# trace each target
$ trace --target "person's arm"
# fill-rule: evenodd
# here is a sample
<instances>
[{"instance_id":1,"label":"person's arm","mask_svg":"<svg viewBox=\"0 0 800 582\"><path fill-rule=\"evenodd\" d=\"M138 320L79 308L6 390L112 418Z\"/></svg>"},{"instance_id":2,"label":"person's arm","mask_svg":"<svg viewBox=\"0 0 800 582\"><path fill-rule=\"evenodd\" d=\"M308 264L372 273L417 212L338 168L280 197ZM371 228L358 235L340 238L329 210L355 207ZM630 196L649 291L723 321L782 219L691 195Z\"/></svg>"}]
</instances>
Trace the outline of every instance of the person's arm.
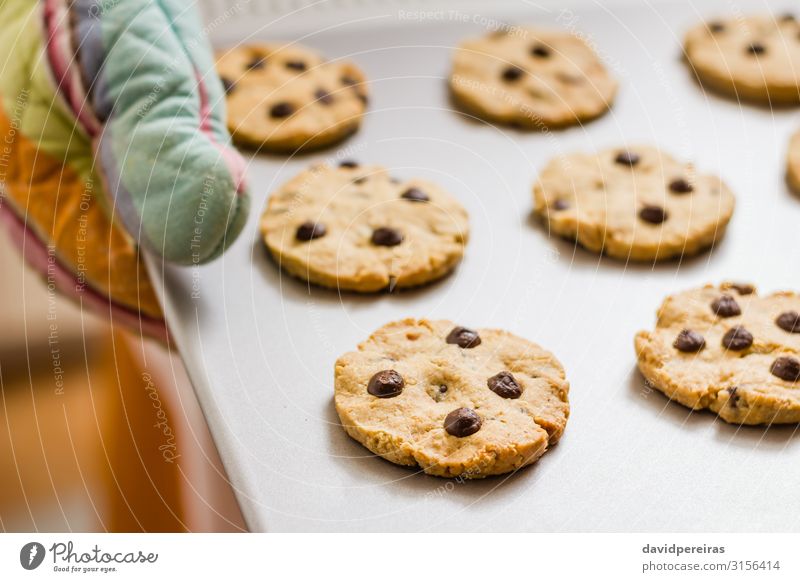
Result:
<instances>
[{"instance_id":1,"label":"person's arm","mask_svg":"<svg viewBox=\"0 0 800 582\"><path fill-rule=\"evenodd\" d=\"M241 232L249 207L243 161L231 147L225 124L223 89L214 69L213 58L194 10L178 0L78 0L70 3L63 0L7 0L0 5L0 47L7 60L0 69L0 185L3 217L34 267L53 277L59 288L125 321L160 335L161 312L139 255L140 246L179 264L199 264L217 257Z\"/></svg>"}]
</instances>

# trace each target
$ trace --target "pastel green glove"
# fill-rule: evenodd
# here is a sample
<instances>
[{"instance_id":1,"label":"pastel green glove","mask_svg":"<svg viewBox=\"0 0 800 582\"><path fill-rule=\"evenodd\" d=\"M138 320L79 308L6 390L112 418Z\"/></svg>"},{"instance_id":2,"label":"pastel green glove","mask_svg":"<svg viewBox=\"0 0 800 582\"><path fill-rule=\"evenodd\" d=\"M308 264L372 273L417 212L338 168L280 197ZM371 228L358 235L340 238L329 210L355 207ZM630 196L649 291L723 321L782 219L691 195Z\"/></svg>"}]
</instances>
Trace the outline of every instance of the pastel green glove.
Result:
<instances>
[{"instance_id":1,"label":"pastel green glove","mask_svg":"<svg viewBox=\"0 0 800 582\"><path fill-rule=\"evenodd\" d=\"M96 305L161 326L161 312L138 254L140 244L170 261L182 264L199 264L214 258L236 239L245 222L249 206L242 159L231 147L225 127L224 92L214 69L212 56L193 8L176 0L3 0L0 4L0 50L8 57L0 72L0 187L3 215L33 264L48 273L57 270L58 287Z\"/></svg>"}]
</instances>

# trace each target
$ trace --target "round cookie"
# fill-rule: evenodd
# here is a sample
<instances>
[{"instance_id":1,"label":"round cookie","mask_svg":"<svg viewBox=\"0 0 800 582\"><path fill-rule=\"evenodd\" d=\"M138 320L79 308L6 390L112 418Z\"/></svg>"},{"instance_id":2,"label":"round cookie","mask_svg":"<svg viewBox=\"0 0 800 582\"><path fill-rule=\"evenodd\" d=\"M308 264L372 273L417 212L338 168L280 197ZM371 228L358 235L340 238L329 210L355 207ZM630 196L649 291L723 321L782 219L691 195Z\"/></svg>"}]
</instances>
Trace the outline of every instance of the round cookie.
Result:
<instances>
[{"instance_id":1,"label":"round cookie","mask_svg":"<svg viewBox=\"0 0 800 582\"><path fill-rule=\"evenodd\" d=\"M709 247L723 235L734 210L734 196L719 177L697 174L691 165L679 163L668 155L652 147L639 146L626 149L618 148L604 150L596 154L574 154L554 159L543 169L534 188L534 211L548 223L551 232L576 241L587 249L625 260L660 260L696 254Z\"/></svg>"},{"instance_id":2,"label":"round cookie","mask_svg":"<svg viewBox=\"0 0 800 582\"><path fill-rule=\"evenodd\" d=\"M684 43L685 58L701 83L705 86L738 99L775 105L800 103L800 25L793 15L788 14L756 16L711 21L697 25L687 33Z\"/></svg>"},{"instance_id":3,"label":"round cookie","mask_svg":"<svg viewBox=\"0 0 800 582\"><path fill-rule=\"evenodd\" d=\"M498 31L482 38L465 42L455 51L450 79L450 88L455 101L465 110L483 119L529 129L559 128L596 118L608 110L616 94L617 84L593 50L577 36L566 32L540 29L516 28L506 31Z\"/></svg>"},{"instance_id":4,"label":"round cookie","mask_svg":"<svg viewBox=\"0 0 800 582\"><path fill-rule=\"evenodd\" d=\"M791 137L788 149L787 162L787 182L793 191L800 194L800 130Z\"/></svg>"},{"instance_id":5,"label":"round cookie","mask_svg":"<svg viewBox=\"0 0 800 582\"><path fill-rule=\"evenodd\" d=\"M449 322L407 319L382 326L355 350L340 357L335 366L335 406L346 432L372 452L396 464L421 467L425 473L443 477L480 478L509 472L532 463L560 438L569 416L568 385L562 366L552 354L535 344L504 331L489 329L469 330Z\"/></svg>"},{"instance_id":6,"label":"round cookie","mask_svg":"<svg viewBox=\"0 0 800 582\"><path fill-rule=\"evenodd\" d=\"M236 143L273 152L290 152L320 148L340 141L357 130L368 101L364 74L349 61L326 61L313 51L299 45L255 44L231 49L218 57L217 68L226 90L229 129Z\"/></svg>"},{"instance_id":7,"label":"round cookie","mask_svg":"<svg viewBox=\"0 0 800 582\"><path fill-rule=\"evenodd\" d=\"M437 185L424 180L399 181L393 178L380 166L358 166L351 162L343 162L340 167L315 166L303 172L277 190L270 198L261 220L261 229L268 249L282 267L294 276L322 286L360 292L372 292L417 286L442 277L452 270L462 257L469 233L467 212L454 198Z\"/></svg>"},{"instance_id":8,"label":"round cookie","mask_svg":"<svg viewBox=\"0 0 800 582\"><path fill-rule=\"evenodd\" d=\"M641 331L636 335L635 344L639 369L651 384L670 398L694 409L711 409L727 422L742 424L796 423L800 421L800 294L781 292L763 297L758 296L752 285L726 283L718 287L709 285L668 297L659 309L656 328L653 332Z\"/></svg>"}]
</instances>

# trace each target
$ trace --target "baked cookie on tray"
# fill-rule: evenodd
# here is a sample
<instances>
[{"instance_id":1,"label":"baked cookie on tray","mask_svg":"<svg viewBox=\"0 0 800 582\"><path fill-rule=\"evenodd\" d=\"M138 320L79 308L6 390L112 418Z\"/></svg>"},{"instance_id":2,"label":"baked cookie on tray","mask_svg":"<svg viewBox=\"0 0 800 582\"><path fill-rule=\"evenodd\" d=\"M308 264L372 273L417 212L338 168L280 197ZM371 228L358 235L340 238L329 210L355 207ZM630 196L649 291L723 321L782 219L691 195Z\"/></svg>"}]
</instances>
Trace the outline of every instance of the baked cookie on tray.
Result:
<instances>
[{"instance_id":1,"label":"baked cookie on tray","mask_svg":"<svg viewBox=\"0 0 800 582\"><path fill-rule=\"evenodd\" d=\"M326 61L316 53L300 45L254 44L233 48L218 55L217 68L226 90L229 130L237 143L274 152L290 152L320 148L340 141L358 129L368 101L365 77L355 65L348 61Z\"/></svg>"},{"instance_id":2,"label":"baked cookie on tray","mask_svg":"<svg viewBox=\"0 0 800 582\"><path fill-rule=\"evenodd\" d=\"M471 330L450 322L407 319L383 325L355 350L340 357L335 366L335 406L346 432L372 452L396 464L419 467L427 474L444 477L478 478L510 472L533 462L557 442L565 427L569 413L567 380L561 364L552 354L535 344L505 331L490 329Z\"/></svg>"},{"instance_id":3,"label":"baked cookie on tray","mask_svg":"<svg viewBox=\"0 0 800 582\"><path fill-rule=\"evenodd\" d=\"M491 33L485 37L464 42L455 52L449 84L454 99L464 110L486 120L531 129L557 128L576 124L596 118L608 110L616 94L617 84L596 53L579 37L564 31L516 27Z\"/></svg>"},{"instance_id":4,"label":"baked cookie on tray","mask_svg":"<svg viewBox=\"0 0 800 582\"><path fill-rule=\"evenodd\" d=\"M684 53L686 60L702 85L738 99L775 105L800 103L800 24L792 14L775 15L768 14L760 16L739 17L722 20L714 20L696 25L687 33L684 43Z\"/></svg>"},{"instance_id":5,"label":"baked cookie on tray","mask_svg":"<svg viewBox=\"0 0 800 582\"><path fill-rule=\"evenodd\" d=\"M640 371L651 384L672 399L694 409L711 409L725 421L740 424L762 424L795 423L800 421L800 295L792 292L782 292L760 297L752 285L725 283L718 287L710 285L668 297L659 309L656 328L653 332L641 331L635 337L635 347Z\"/></svg>"},{"instance_id":6,"label":"baked cookie on tray","mask_svg":"<svg viewBox=\"0 0 800 582\"><path fill-rule=\"evenodd\" d=\"M787 162L787 180L789 185L794 192L800 194L800 130L791 137L788 149Z\"/></svg>"},{"instance_id":7,"label":"baked cookie on tray","mask_svg":"<svg viewBox=\"0 0 800 582\"><path fill-rule=\"evenodd\" d=\"M278 189L270 198L261 220L261 229L267 248L280 265L292 275L321 286L359 292L373 292L413 287L441 278L452 270L462 257L469 236L468 213L455 198L435 184L425 180L399 180L391 177L386 169L378 165L360 166L352 162L344 162L338 167L320 165L309 168Z\"/></svg>"},{"instance_id":8,"label":"baked cookie on tray","mask_svg":"<svg viewBox=\"0 0 800 582\"><path fill-rule=\"evenodd\" d=\"M709 247L723 236L734 209L734 196L718 176L697 174L692 165L681 163L654 147L637 146L624 148L614 148L591 154L578 153L555 158L542 170L534 187L534 212L546 222L553 233L578 242L587 249L619 259L640 261L659 260L696 254Z\"/></svg>"}]
</instances>

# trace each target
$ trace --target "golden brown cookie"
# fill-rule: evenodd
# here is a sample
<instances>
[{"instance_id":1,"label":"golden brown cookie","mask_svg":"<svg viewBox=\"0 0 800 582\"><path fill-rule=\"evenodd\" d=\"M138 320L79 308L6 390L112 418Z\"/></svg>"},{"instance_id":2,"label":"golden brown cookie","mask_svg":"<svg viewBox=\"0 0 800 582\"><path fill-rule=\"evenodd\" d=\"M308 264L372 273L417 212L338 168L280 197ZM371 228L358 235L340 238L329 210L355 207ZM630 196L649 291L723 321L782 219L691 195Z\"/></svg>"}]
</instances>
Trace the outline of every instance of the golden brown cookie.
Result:
<instances>
[{"instance_id":1,"label":"golden brown cookie","mask_svg":"<svg viewBox=\"0 0 800 582\"><path fill-rule=\"evenodd\" d=\"M787 162L787 180L789 185L795 193L800 194L800 130L791 137L788 149Z\"/></svg>"},{"instance_id":2,"label":"golden brown cookie","mask_svg":"<svg viewBox=\"0 0 800 582\"><path fill-rule=\"evenodd\" d=\"M340 141L358 129L368 100L365 76L353 63L346 61L326 61L313 51L299 45L255 44L233 48L219 55L217 68L226 90L229 129L236 143L275 152L290 152L324 147Z\"/></svg>"},{"instance_id":3,"label":"golden brown cookie","mask_svg":"<svg viewBox=\"0 0 800 582\"><path fill-rule=\"evenodd\" d=\"M425 473L445 477L478 478L510 472L533 462L560 438L569 416L568 386L562 366L552 354L533 343L501 330L486 329L472 330L457 326L451 322L407 319L382 326L355 350L340 357L335 366L335 406L347 433L374 453L394 463L421 467Z\"/></svg>"},{"instance_id":4,"label":"golden brown cookie","mask_svg":"<svg viewBox=\"0 0 800 582\"><path fill-rule=\"evenodd\" d=\"M760 297L752 285L726 283L718 287L709 285L668 297L659 309L656 328L653 332L641 331L635 337L635 347L640 371L651 384L672 399L694 409L710 409L728 422L742 424L763 424L794 423L800 421L800 296L791 292L782 292Z\"/></svg>"},{"instance_id":5,"label":"golden brown cookie","mask_svg":"<svg viewBox=\"0 0 800 582\"><path fill-rule=\"evenodd\" d=\"M449 87L457 103L468 112L487 120L532 129L556 128L571 125L596 118L608 110L616 94L617 84L593 50L578 36L561 31L516 27L512 30L500 31L464 43L455 51Z\"/></svg>"},{"instance_id":6,"label":"golden brown cookie","mask_svg":"<svg viewBox=\"0 0 800 582\"><path fill-rule=\"evenodd\" d=\"M469 235L468 214L458 201L436 184L423 180L396 180L381 166L360 166L345 161L340 167L315 166L303 172L277 190L270 198L261 220L261 229L266 245L281 267L297 277L322 286L360 292L372 292L413 287L441 278L452 270L462 257Z\"/></svg>"},{"instance_id":7,"label":"golden brown cookie","mask_svg":"<svg viewBox=\"0 0 800 582\"><path fill-rule=\"evenodd\" d=\"M734 196L719 177L697 174L692 165L680 163L667 154L647 145L624 148L614 148L591 154L573 154L555 158L543 169L534 188L534 210L555 234L575 240L587 249L625 260L660 260L696 254L709 247L723 236L734 209Z\"/></svg>"},{"instance_id":8,"label":"golden brown cookie","mask_svg":"<svg viewBox=\"0 0 800 582\"><path fill-rule=\"evenodd\" d=\"M767 15L715 20L697 25L687 33L684 43L684 51L687 62L703 85L738 99L776 105L800 103L800 25L793 15Z\"/></svg>"}]
</instances>

